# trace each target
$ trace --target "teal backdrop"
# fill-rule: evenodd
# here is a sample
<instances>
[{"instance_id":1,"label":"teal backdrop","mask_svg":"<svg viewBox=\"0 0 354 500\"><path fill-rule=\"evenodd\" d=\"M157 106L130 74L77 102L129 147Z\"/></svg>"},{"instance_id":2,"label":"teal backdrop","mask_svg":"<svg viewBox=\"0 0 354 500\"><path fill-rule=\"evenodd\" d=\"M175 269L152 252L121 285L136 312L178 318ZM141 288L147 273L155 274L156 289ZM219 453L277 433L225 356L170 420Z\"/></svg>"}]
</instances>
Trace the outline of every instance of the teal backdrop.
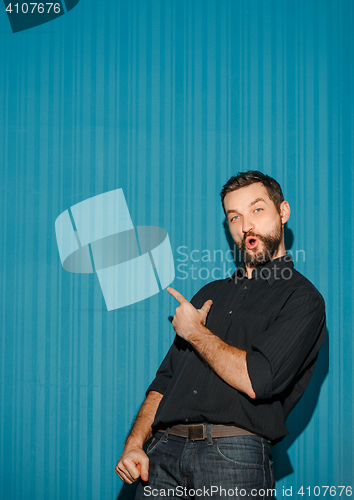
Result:
<instances>
[{"instance_id":1,"label":"teal backdrop","mask_svg":"<svg viewBox=\"0 0 354 500\"><path fill-rule=\"evenodd\" d=\"M59 214L85 199L122 187L134 225L164 227L169 234L177 272L172 285L189 299L205 283L225 276L234 269L219 198L220 188L233 173L256 168L278 179L293 210L287 226L287 247L293 254L297 269L314 283L326 300L329 333L308 391L289 419L290 436L274 449L278 499L284 497L285 487L296 498L318 495L316 487L339 486L354 486L353 411L353 262L354 1L348 0L126 0L106 1L82 0L68 13L40 26L13 33L4 5L0 12L0 294L0 498L7 500L78 500L131 498L134 487L123 486L113 470L145 391L174 336L169 319L177 304L165 291L124 308L108 312L96 275L72 274L62 269L53 225Z\"/></svg>"}]
</instances>

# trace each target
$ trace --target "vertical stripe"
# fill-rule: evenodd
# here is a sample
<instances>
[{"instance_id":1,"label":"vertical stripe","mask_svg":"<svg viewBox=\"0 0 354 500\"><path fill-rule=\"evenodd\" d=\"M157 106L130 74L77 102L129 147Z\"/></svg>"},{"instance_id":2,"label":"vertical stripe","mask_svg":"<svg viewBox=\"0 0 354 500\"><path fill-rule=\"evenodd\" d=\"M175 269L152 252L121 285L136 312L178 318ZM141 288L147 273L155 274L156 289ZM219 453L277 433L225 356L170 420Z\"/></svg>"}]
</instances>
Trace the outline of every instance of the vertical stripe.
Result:
<instances>
[{"instance_id":1,"label":"vertical stripe","mask_svg":"<svg viewBox=\"0 0 354 500\"><path fill-rule=\"evenodd\" d=\"M231 174L253 168L277 177L292 208L286 240L297 267L318 287L326 299L329 337L308 392L288 421L292 433L275 451L278 487L351 484L353 467L353 440L348 430L353 428L353 282L352 278L354 123L354 5L350 0L300 0L292 3L279 0L183 0L121 1L101 3L81 0L72 10L52 22L13 35L5 10L0 18L1 58L0 89L0 209L1 315L0 364L0 498L71 499L117 498L122 485L112 472L145 390L174 336L169 319L176 305L166 291L123 309L107 312L97 278L93 275L70 274L61 267L54 232L55 217L76 203L112 189L123 188L134 224L162 226L168 231L175 257L176 277L173 286L190 298L201 286L233 269L218 192Z\"/></svg>"}]
</instances>

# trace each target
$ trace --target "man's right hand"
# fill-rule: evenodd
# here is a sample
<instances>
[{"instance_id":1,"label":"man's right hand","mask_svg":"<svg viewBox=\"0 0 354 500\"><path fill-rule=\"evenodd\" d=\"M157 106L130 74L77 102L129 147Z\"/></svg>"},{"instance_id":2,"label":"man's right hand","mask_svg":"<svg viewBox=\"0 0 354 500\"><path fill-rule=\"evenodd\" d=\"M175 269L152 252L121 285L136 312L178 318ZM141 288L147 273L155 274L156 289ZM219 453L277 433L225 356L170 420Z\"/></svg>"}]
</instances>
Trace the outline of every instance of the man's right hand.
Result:
<instances>
[{"instance_id":1,"label":"man's right hand","mask_svg":"<svg viewBox=\"0 0 354 500\"><path fill-rule=\"evenodd\" d=\"M154 420L156 412L163 395L156 391L150 391L147 396L137 416L133 427L127 440L122 454L115 468L116 474L125 482L129 484L135 481L140 477L144 481L148 481L149 463L149 459L143 450L143 445L152 436L152 430L151 426Z\"/></svg>"},{"instance_id":2,"label":"man's right hand","mask_svg":"<svg viewBox=\"0 0 354 500\"><path fill-rule=\"evenodd\" d=\"M130 484L137 480L140 476L143 481L148 481L149 459L145 452L140 448L137 447L124 450L119 460L115 469L116 474L126 483Z\"/></svg>"}]
</instances>

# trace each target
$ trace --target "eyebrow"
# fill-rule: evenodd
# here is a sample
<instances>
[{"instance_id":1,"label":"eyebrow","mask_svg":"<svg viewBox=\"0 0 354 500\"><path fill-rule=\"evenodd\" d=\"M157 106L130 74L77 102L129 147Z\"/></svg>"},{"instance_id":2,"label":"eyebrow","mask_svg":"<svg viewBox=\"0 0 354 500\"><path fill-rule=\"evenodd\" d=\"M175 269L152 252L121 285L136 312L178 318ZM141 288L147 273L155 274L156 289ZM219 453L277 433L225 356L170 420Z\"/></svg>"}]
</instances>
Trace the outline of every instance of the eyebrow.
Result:
<instances>
[{"instance_id":1,"label":"eyebrow","mask_svg":"<svg viewBox=\"0 0 354 500\"><path fill-rule=\"evenodd\" d=\"M249 203L249 206L252 206L261 201L265 203L266 203L265 199L261 197L256 198L256 199ZM226 211L227 214L234 213L240 213L237 210L233 209Z\"/></svg>"},{"instance_id":2,"label":"eyebrow","mask_svg":"<svg viewBox=\"0 0 354 500\"><path fill-rule=\"evenodd\" d=\"M256 199L249 204L249 206L252 206L257 203L261 201L265 202L266 203L265 199L260 197Z\"/></svg>"}]
</instances>

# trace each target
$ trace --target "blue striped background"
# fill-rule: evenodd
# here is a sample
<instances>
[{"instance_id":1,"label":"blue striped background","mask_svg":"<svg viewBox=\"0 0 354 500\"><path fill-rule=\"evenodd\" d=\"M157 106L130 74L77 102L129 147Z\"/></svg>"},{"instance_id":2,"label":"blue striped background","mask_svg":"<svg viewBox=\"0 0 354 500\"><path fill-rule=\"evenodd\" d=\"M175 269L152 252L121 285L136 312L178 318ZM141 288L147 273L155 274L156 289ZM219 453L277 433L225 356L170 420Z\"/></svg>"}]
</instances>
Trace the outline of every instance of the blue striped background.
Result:
<instances>
[{"instance_id":1,"label":"blue striped background","mask_svg":"<svg viewBox=\"0 0 354 500\"><path fill-rule=\"evenodd\" d=\"M70 274L62 269L55 240L54 221L63 210L87 198L117 188L123 188L134 224L162 226L168 231L177 265L183 264L172 285L189 297L211 278L211 270L229 268L219 190L228 177L240 170L259 169L278 179L293 210L288 226L294 238L291 247L298 269L314 282L326 299L329 340L322 354L317 386L313 383L306 401L314 406L303 431L279 445L278 499L283 487L295 489L320 485L354 485L353 414L353 253L354 3L350 0L139 0L100 2L81 0L73 10L56 20L33 29L13 34L4 8L0 13L0 260L1 264L0 409L0 498L7 500L117 499L122 484L113 471L127 433L147 387L174 335L168 319L176 304L166 292L120 310L107 312L96 276ZM288 453L293 472L281 478L284 452ZM290 422L294 428L308 407L301 402ZM193 250L210 250L211 261L201 262L202 253L189 254ZM131 490L125 487L120 497L131 497Z\"/></svg>"}]
</instances>

